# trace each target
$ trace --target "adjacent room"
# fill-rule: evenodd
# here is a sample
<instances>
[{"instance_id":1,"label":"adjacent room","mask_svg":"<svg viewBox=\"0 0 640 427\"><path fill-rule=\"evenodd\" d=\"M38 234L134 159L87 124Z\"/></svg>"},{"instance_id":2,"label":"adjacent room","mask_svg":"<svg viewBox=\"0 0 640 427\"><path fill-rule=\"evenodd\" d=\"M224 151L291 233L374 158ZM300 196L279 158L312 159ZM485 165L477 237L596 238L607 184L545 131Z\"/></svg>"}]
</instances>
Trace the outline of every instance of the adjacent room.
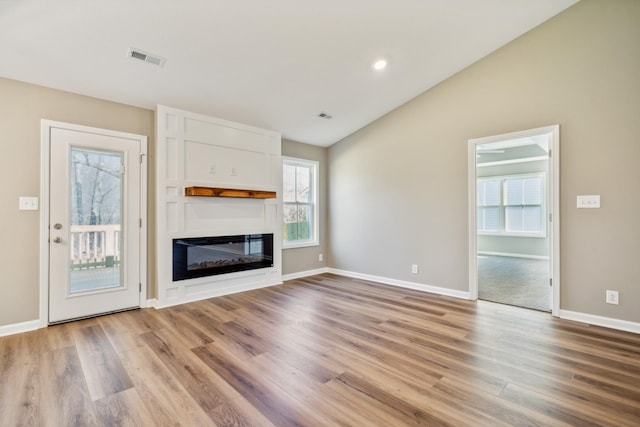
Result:
<instances>
[{"instance_id":1,"label":"adjacent room","mask_svg":"<svg viewBox=\"0 0 640 427\"><path fill-rule=\"evenodd\" d=\"M0 158L3 244L0 248L0 425L15 426L195 426L640 426L640 190L640 126L640 3L636 0L464 0L304 2L290 0L110 2L7 0L0 2L0 127L6 154Z\"/></svg>"}]
</instances>

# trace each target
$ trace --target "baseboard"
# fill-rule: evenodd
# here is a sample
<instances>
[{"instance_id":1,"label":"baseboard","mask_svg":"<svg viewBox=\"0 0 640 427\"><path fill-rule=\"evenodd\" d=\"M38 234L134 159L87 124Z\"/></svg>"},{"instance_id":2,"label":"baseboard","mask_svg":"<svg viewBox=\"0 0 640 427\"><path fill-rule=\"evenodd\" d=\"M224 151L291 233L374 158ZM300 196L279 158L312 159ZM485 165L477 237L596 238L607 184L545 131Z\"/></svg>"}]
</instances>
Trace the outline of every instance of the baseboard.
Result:
<instances>
[{"instance_id":1,"label":"baseboard","mask_svg":"<svg viewBox=\"0 0 640 427\"><path fill-rule=\"evenodd\" d=\"M494 252L488 251L478 251L477 253L478 255L497 256L506 257L523 258L530 259L545 260L549 260L549 256L542 256L525 254L511 253Z\"/></svg>"},{"instance_id":2,"label":"baseboard","mask_svg":"<svg viewBox=\"0 0 640 427\"><path fill-rule=\"evenodd\" d=\"M560 314L559 317L566 320L570 320L597 326L600 326L618 330L640 334L640 323L589 314L564 310L560 310Z\"/></svg>"},{"instance_id":3,"label":"baseboard","mask_svg":"<svg viewBox=\"0 0 640 427\"><path fill-rule=\"evenodd\" d=\"M143 307L142 305L141 308L157 308L158 304L158 302L157 298L151 298L153 299L148 299L147 298L146 303Z\"/></svg>"},{"instance_id":4,"label":"baseboard","mask_svg":"<svg viewBox=\"0 0 640 427\"><path fill-rule=\"evenodd\" d=\"M42 328L47 325L39 320L33 320L29 321L1 326L0 327L0 337L5 336L36 330Z\"/></svg>"},{"instance_id":5,"label":"baseboard","mask_svg":"<svg viewBox=\"0 0 640 427\"><path fill-rule=\"evenodd\" d=\"M153 307L159 309L170 307L217 297L255 290L268 287L280 285L283 283L280 277L278 280L271 282L257 282L252 284L248 284L241 287L230 287L219 289L213 289L205 292L183 296L179 298L162 301L158 300L155 300Z\"/></svg>"},{"instance_id":6,"label":"baseboard","mask_svg":"<svg viewBox=\"0 0 640 427\"><path fill-rule=\"evenodd\" d=\"M293 280L296 279L322 274L329 272L329 267L325 267L317 269L298 272L285 275L282 276L283 281Z\"/></svg>"},{"instance_id":7,"label":"baseboard","mask_svg":"<svg viewBox=\"0 0 640 427\"><path fill-rule=\"evenodd\" d=\"M328 272L342 276L366 280L378 283L416 290L426 292L468 300L470 299L470 292L453 290L448 288L438 287L424 284L405 281L359 273L330 268L329 267Z\"/></svg>"}]
</instances>

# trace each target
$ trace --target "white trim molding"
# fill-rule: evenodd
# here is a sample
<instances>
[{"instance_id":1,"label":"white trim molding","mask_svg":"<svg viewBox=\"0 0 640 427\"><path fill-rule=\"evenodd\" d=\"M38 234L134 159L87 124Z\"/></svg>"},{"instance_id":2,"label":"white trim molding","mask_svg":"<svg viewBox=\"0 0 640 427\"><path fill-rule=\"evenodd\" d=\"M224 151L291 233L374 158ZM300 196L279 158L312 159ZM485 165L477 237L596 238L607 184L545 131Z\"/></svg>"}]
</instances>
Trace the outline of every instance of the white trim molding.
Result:
<instances>
[{"instance_id":1,"label":"white trim molding","mask_svg":"<svg viewBox=\"0 0 640 427\"><path fill-rule=\"evenodd\" d=\"M335 274L347 277L356 278L393 286L410 289L457 298L467 300L471 299L469 292L455 290L447 288L439 287L418 283L399 280L395 279L376 276L337 269L329 268L329 273Z\"/></svg>"},{"instance_id":2,"label":"white trim molding","mask_svg":"<svg viewBox=\"0 0 640 427\"><path fill-rule=\"evenodd\" d=\"M560 310L560 190L559 178L560 166L559 145L560 126L556 124L549 126L504 134L468 140L468 231L469 289L470 299L474 300L478 299L477 255L477 220L476 183L477 167L476 146L481 144L505 142L514 145L524 145L530 143L530 137L549 134L549 166L547 174L547 207L550 237L549 242L549 259L552 283L552 316L559 316Z\"/></svg>"},{"instance_id":3,"label":"white trim molding","mask_svg":"<svg viewBox=\"0 0 640 427\"><path fill-rule=\"evenodd\" d=\"M285 275L282 276L283 281L287 281L317 275L327 273L329 272L329 268L325 267L317 269L298 272Z\"/></svg>"},{"instance_id":4,"label":"white trim molding","mask_svg":"<svg viewBox=\"0 0 640 427\"><path fill-rule=\"evenodd\" d=\"M560 318L562 319L574 321L592 325L604 327L612 329L640 334L640 323L600 316L584 313L565 310L560 310Z\"/></svg>"},{"instance_id":5,"label":"white trim molding","mask_svg":"<svg viewBox=\"0 0 640 427\"><path fill-rule=\"evenodd\" d=\"M48 326L40 320L33 320L24 322L0 326L0 337L21 333L32 331Z\"/></svg>"}]
</instances>

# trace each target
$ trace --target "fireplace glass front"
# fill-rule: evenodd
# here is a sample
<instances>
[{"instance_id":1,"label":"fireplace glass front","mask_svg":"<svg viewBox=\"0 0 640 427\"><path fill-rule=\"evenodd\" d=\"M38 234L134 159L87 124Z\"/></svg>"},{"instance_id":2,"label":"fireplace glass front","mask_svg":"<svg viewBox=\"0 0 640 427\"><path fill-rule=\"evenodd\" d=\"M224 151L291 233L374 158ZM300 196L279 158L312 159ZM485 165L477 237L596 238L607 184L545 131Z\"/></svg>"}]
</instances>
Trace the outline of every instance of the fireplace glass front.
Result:
<instances>
[{"instance_id":1,"label":"fireplace glass front","mask_svg":"<svg viewBox=\"0 0 640 427\"><path fill-rule=\"evenodd\" d=\"M182 280L248 270L273 267L273 234L247 234L242 235L173 239L173 281Z\"/></svg>"}]
</instances>

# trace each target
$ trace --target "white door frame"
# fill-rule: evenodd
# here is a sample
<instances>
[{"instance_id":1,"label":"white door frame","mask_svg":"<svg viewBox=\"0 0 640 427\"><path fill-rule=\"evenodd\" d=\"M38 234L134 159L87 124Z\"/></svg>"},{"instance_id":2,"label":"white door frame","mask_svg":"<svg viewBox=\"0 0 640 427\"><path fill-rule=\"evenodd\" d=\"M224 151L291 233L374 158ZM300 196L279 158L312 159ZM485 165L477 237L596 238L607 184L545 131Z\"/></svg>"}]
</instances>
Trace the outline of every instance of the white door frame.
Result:
<instances>
[{"instance_id":1,"label":"white door frame","mask_svg":"<svg viewBox=\"0 0 640 427\"><path fill-rule=\"evenodd\" d=\"M560 173L559 124L543 127L481 138L472 139L468 140L468 185L469 255L469 294L471 300L478 300L477 253L476 172L476 145L512 139L524 138L545 133L551 133L550 149L551 159L548 175L549 188L551 193L547 196L548 204L548 211L551 215L551 225L550 229L552 234L549 258L552 283L552 315L558 317L560 313L560 209L559 198L560 194L559 179Z\"/></svg>"},{"instance_id":2,"label":"white door frame","mask_svg":"<svg viewBox=\"0 0 640 427\"><path fill-rule=\"evenodd\" d=\"M140 231L139 278L141 284L140 301L140 308L147 307L147 186L147 136L90 127L43 119L41 123L41 172L40 193L41 197L40 210L40 267L39 282L40 298L39 305L40 327L48 326L49 310L49 237L50 191L49 187L50 175L50 160L51 128L57 128L81 132L93 133L108 136L131 139L139 141L141 149L140 182L140 215L142 222Z\"/></svg>"}]
</instances>

